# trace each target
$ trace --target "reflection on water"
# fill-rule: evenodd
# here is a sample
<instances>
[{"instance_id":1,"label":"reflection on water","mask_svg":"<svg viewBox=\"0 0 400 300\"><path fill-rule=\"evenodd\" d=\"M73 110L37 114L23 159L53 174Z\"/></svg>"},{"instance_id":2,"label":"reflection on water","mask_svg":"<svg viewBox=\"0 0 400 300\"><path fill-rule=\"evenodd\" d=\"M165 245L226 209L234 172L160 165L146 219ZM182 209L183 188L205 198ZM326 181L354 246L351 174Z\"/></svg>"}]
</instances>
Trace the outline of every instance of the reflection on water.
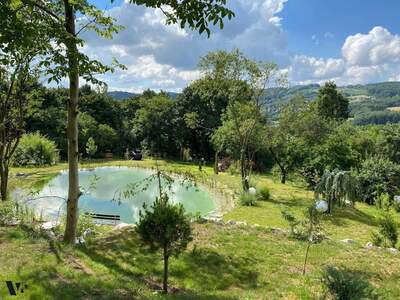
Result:
<instances>
[{"instance_id":1,"label":"reflection on water","mask_svg":"<svg viewBox=\"0 0 400 300\"><path fill-rule=\"evenodd\" d=\"M157 184L154 180L146 191L138 193L132 198L113 201L120 191L126 190L127 185L143 180L154 173L154 171L142 169L123 167L104 167L88 170L81 170L79 174L80 178L80 186L84 189L89 187L93 183L95 176L99 177L94 189L90 189L87 194L80 197L79 204L80 211L89 211L95 213L104 214L121 215L121 222L132 223L138 222L139 212L144 203L150 205L158 194ZM32 208L39 214L42 212L44 216L51 218L55 218L65 210L65 202L68 192L68 176L67 172L62 172L54 178L36 195L28 197L22 195L23 191L19 190L14 191L14 199L29 198L34 198L34 200L28 201L28 205ZM187 212L206 214L210 212L214 209L214 201L209 193L191 186L183 185L178 179L173 183L169 199L175 203L182 203Z\"/></svg>"}]
</instances>

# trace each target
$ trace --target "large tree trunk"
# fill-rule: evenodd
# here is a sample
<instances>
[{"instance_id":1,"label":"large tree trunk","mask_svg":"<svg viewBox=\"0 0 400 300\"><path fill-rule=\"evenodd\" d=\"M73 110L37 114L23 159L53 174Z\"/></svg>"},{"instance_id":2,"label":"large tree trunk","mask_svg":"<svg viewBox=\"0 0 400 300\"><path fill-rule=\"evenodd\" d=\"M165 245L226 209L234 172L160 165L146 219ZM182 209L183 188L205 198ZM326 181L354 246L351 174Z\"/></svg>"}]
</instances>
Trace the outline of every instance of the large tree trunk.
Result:
<instances>
[{"instance_id":1,"label":"large tree trunk","mask_svg":"<svg viewBox=\"0 0 400 300\"><path fill-rule=\"evenodd\" d=\"M164 266L163 283L163 291L164 293L168 293L168 265L169 255L168 257L166 246L164 246L163 254L164 262Z\"/></svg>"},{"instance_id":2,"label":"large tree trunk","mask_svg":"<svg viewBox=\"0 0 400 300\"><path fill-rule=\"evenodd\" d=\"M3 161L0 166L0 174L1 184L0 188L1 198L2 201L6 201L7 199L8 178L9 169L7 163Z\"/></svg>"},{"instance_id":3,"label":"large tree trunk","mask_svg":"<svg viewBox=\"0 0 400 300\"><path fill-rule=\"evenodd\" d=\"M74 8L69 2L69 0L64 0L65 8L65 22L66 30L68 34L66 43L69 66L69 91L68 114L67 134L68 144L69 187L67 205L67 215L66 226L64 236L64 241L70 244L74 244L76 236L76 229L78 218L78 201L80 196L78 170L79 155L78 144L78 111L79 89L79 64L78 51L75 36L75 17Z\"/></svg>"}]
</instances>

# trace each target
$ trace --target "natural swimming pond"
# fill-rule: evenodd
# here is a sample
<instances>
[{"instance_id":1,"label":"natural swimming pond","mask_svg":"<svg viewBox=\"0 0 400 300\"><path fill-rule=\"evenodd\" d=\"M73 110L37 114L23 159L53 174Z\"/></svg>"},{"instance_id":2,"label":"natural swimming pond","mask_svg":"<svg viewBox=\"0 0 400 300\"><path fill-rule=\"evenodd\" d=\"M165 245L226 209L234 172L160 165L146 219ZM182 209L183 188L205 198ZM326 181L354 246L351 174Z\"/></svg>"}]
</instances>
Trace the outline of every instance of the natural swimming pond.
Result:
<instances>
[{"instance_id":1,"label":"natural swimming pond","mask_svg":"<svg viewBox=\"0 0 400 300\"><path fill-rule=\"evenodd\" d=\"M122 222L129 223L134 223L138 221L140 208L141 210L145 202L149 206L154 200L158 194L158 186L156 180L152 180L147 189L136 194L132 197L122 198L118 196L121 191L127 190L127 185L142 181L155 173L153 170L123 167L102 167L93 169L80 170L79 174L80 182L80 186L85 190L89 190L79 199L79 206L80 212L86 211L98 214L120 215ZM65 200L68 194L68 173L63 171L47 183L41 191L36 195L32 196L33 200L27 202L30 207L34 209L36 213L41 213L45 216L56 218L66 208ZM170 201L177 203L182 203L186 211L190 213L198 213L204 215L214 210L215 206L213 198L210 193L202 189L183 182L177 177L172 184L170 193ZM88 189L91 185L92 189Z\"/></svg>"}]
</instances>

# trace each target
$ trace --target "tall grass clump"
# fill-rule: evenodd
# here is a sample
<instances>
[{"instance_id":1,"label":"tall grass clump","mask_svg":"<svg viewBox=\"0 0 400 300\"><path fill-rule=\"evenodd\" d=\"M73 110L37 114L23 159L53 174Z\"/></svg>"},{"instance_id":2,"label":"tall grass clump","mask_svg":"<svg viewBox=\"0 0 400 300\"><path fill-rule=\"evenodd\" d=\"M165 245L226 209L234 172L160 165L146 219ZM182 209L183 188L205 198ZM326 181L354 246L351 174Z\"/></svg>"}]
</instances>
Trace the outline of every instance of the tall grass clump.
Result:
<instances>
[{"instance_id":1,"label":"tall grass clump","mask_svg":"<svg viewBox=\"0 0 400 300\"><path fill-rule=\"evenodd\" d=\"M263 201L267 201L270 200L270 196L271 197L269 188L265 186L260 186L257 190L257 200Z\"/></svg>"},{"instance_id":2,"label":"tall grass clump","mask_svg":"<svg viewBox=\"0 0 400 300\"><path fill-rule=\"evenodd\" d=\"M239 203L243 206L255 206L257 201L257 199L256 195L251 194L248 192L242 192L239 196Z\"/></svg>"}]
</instances>

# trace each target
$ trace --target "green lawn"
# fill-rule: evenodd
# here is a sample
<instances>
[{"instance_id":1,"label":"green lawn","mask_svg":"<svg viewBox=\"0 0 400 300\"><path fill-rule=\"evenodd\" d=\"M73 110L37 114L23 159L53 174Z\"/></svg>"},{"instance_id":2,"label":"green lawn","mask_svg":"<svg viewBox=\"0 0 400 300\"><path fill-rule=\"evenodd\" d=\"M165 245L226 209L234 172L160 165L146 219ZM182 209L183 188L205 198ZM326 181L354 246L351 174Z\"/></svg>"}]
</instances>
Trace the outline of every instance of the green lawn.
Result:
<instances>
[{"instance_id":1,"label":"green lawn","mask_svg":"<svg viewBox=\"0 0 400 300\"><path fill-rule=\"evenodd\" d=\"M150 253L141 243L133 229L104 232L86 246L72 248L43 239L32 239L20 228L0 228L0 295L6 298L7 290L3 280L18 280L29 283L25 298L38 299L229 299L319 299L323 293L320 282L322 267L329 265L342 265L359 274L374 287L382 299L400 299L400 254L394 255L384 250L368 250L363 247L370 238L371 231L375 229L375 217L379 214L375 208L358 203L355 208L337 209L333 215L325 218L324 225L330 239L311 247L307 276L300 275L306 246L304 242L292 240L284 233L275 233L267 227L288 228L281 216L281 210L287 206L298 216L312 202L313 194L293 184L283 185L274 181L271 176L256 176L257 183L267 185L271 190L271 201L261 202L255 207L235 207L224 216L224 220L245 221L249 224L258 224L263 227L243 227L213 224L193 224L194 240L187 251L178 258L172 259L170 269L171 282L176 292L168 296L155 293L155 289L160 286L162 266L161 255ZM191 172L204 184L228 199L240 188L239 177L226 174L212 175L212 167L205 167L201 173L195 165L162 161L161 167L174 172ZM59 170L65 168L65 163L54 167L38 169L14 169L13 173L33 173L29 176L14 178L13 185L41 185ZM124 165L152 168L155 161L146 160L142 162L113 161L90 163L85 166ZM356 244L346 244L339 241L346 238L354 239Z\"/></svg>"}]
</instances>

